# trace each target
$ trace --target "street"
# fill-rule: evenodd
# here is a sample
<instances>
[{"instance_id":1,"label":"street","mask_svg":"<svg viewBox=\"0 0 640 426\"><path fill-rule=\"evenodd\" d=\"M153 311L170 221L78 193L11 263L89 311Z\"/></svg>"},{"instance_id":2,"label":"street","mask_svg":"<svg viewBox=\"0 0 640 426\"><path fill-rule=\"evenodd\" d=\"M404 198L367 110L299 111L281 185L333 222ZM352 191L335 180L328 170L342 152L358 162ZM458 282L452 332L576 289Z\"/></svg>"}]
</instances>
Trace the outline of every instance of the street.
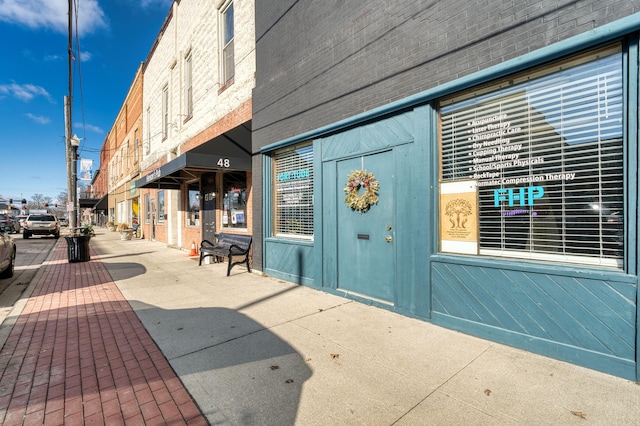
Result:
<instances>
[{"instance_id":1,"label":"street","mask_svg":"<svg viewBox=\"0 0 640 426\"><path fill-rule=\"evenodd\" d=\"M27 239L23 239L22 234L10 234L16 243L17 252L16 259L15 273L12 278L0 280L0 324L2 324L23 292L27 288L44 261L47 257L57 240L51 236L37 236Z\"/></svg>"}]
</instances>

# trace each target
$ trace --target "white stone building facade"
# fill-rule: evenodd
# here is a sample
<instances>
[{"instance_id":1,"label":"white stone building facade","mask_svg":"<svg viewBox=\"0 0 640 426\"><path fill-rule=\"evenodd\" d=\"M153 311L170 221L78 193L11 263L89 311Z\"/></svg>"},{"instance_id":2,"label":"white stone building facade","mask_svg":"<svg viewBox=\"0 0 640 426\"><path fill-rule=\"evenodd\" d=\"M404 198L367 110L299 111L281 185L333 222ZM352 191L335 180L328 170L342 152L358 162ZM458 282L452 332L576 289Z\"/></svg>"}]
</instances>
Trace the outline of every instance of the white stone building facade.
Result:
<instances>
[{"instance_id":1,"label":"white stone building facade","mask_svg":"<svg viewBox=\"0 0 640 426\"><path fill-rule=\"evenodd\" d=\"M240 176L244 179L243 198L247 205L250 181L251 115L251 97L255 82L255 35L254 2L242 0L213 2L204 0L175 0L144 65L142 156L142 178L136 181L136 187L141 189L141 224L148 238L187 249L192 243L212 234L228 218L222 214L230 212L224 203L224 174L233 173L235 181ZM244 225L233 232L248 232L250 210L245 205ZM207 178L207 195L203 190L202 178ZM208 209L206 228L202 210Z\"/></svg>"}]
</instances>

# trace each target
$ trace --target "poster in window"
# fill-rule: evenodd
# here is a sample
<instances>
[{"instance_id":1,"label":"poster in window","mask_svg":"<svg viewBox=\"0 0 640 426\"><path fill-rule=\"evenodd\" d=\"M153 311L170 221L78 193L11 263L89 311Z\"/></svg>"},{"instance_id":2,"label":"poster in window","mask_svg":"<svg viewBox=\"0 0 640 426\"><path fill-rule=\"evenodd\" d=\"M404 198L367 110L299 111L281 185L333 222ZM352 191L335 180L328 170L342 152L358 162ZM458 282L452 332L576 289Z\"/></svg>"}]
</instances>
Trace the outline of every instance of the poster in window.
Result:
<instances>
[{"instance_id":1,"label":"poster in window","mask_svg":"<svg viewBox=\"0 0 640 426\"><path fill-rule=\"evenodd\" d=\"M440 239L441 251L451 253L478 254L478 204L477 181L473 180L440 183Z\"/></svg>"}]
</instances>

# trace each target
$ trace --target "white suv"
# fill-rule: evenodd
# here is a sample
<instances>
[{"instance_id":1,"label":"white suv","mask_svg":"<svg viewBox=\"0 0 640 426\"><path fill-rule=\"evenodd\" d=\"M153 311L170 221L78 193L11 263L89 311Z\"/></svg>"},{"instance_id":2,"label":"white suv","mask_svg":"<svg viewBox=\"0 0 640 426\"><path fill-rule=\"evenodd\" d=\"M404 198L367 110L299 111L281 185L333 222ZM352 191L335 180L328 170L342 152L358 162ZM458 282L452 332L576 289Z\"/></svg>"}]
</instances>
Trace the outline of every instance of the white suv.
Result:
<instances>
[{"instance_id":1,"label":"white suv","mask_svg":"<svg viewBox=\"0 0 640 426\"><path fill-rule=\"evenodd\" d=\"M51 214L32 214L27 217L23 223L23 238L26 239L33 235L52 235L56 238L59 238L60 234L60 225L56 217Z\"/></svg>"}]
</instances>

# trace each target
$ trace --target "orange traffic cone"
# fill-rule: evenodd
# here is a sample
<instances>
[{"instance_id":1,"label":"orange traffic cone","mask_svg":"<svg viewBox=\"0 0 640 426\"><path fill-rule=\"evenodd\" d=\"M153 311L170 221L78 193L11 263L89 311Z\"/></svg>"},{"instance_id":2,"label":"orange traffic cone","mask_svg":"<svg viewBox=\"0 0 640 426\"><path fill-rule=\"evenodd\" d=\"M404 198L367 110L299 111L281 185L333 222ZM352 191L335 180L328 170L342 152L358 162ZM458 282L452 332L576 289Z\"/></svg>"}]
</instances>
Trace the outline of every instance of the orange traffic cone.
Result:
<instances>
[{"instance_id":1,"label":"orange traffic cone","mask_svg":"<svg viewBox=\"0 0 640 426\"><path fill-rule=\"evenodd\" d=\"M192 240L191 250L189 256L198 256L198 255L195 242L193 241Z\"/></svg>"}]
</instances>

